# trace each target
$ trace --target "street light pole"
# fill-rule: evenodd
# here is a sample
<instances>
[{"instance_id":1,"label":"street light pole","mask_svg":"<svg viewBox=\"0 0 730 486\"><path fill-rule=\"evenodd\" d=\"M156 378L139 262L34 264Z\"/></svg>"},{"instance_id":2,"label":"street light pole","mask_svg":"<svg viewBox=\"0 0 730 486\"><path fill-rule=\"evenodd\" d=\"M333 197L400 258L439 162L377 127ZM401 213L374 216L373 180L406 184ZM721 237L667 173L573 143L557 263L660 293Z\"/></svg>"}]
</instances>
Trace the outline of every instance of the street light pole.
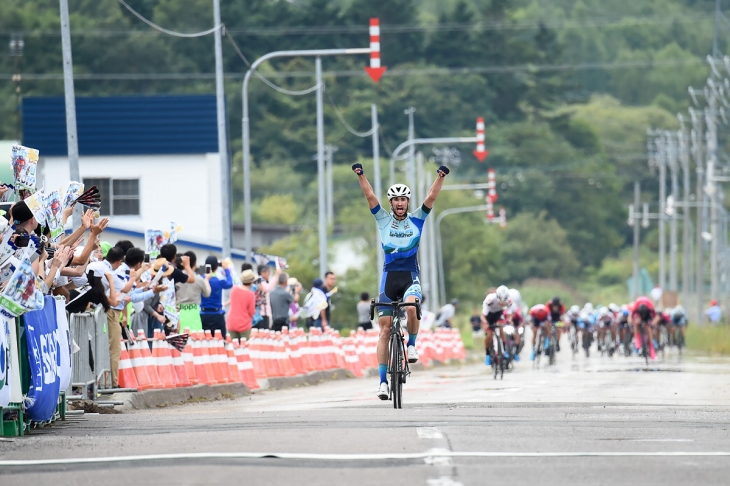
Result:
<instances>
[{"instance_id":1,"label":"street light pole","mask_svg":"<svg viewBox=\"0 0 730 486\"><path fill-rule=\"evenodd\" d=\"M372 103L371 108L372 139L374 170L374 190L379 202L381 201L382 193L381 170L380 165L378 129L378 120L377 105ZM380 243L380 234L376 223L376 236L375 240L377 259L377 264L378 286L382 280L382 275L384 263L384 254L378 246Z\"/></svg>"},{"instance_id":2,"label":"street light pole","mask_svg":"<svg viewBox=\"0 0 730 486\"><path fill-rule=\"evenodd\" d=\"M418 200L418 192L416 187L415 166L415 149L412 144L409 149L406 172L406 179L413 192L412 196L414 200ZM403 111L408 117L408 140L411 141L415 138L414 129L414 114L416 109L412 106ZM391 186L395 182L391 181Z\"/></svg>"},{"instance_id":3,"label":"street light pole","mask_svg":"<svg viewBox=\"0 0 730 486\"><path fill-rule=\"evenodd\" d=\"M688 133L684 125L684 119L680 117L682 128L677 134L679 145L679 159L681 163L683 175L683 193L682 198L683 204L682 208L683 222L683 238L682 273L682 284L683 304L687 306L689 299L691 282L691 278L690 227L691 222L689 206L690 178L690 159L688 139Z\"/></svg>"},{"instance_id":4,"label":"street light pole","mask_svg":"<svg viewBox=\"0 0 730 486\"><path fill-rule=\"evenodd\" d=\"M217 28L214 33L215 47L216 99L219 163L221 178L224 186L221 191L221 205L222 219L221 248L223 257L230 257L232 241L231 208L231 181L228 154L227 131L225 108L225 94L223 74L222 45L222 28ZM220 0L213 0L214 20L214 25L221 26Z\"/></svg>"},{"instance_id":5,"label":"street light pole","mask_svg":"<svg viewBox=\"0 0 730 486\"><path fill-rule=\"evenodd\" d=\"M59 0L60 10L63 66L66 122L67 140L67 150L69 162L70 180L80 182L78 141L75 102L75 94L73 74L72 48L70 34L70 24L68 6L68 0ZM76 205L74 212L74 217L75 223L81 220L81 205Z\"/></svg>"},{"instance_id":6,"label":"street light pole","mask_svg":"<svg viewBox=\"0 0 730 486\"><path fill-rule=\"evenodd\" d=\"M316 93L316 115L317 137L317 157L318 179L318 201L319 233L319 259L320 277L324 279L324 275L327 271L327 235L325 193L325 172L324 149L323 93L322 84L322 74L321 57L317 55L315 62L316 82L318 86Z\"/></svg>"},{"instance_id":7,"label":"street light pole","mask_svg":"<svg viewBox=\"0 0 730 486\"><path fill-rule=\"evenodd\" d=\"M657 146L657 161L660 173L659 178L659 213L660 217L658 222L659 226L659 285L662 290L666 289L666 227L665 223L666 205L666 145L661 134L654 139Z\"/></svg>"},{"instance_id":8,"label":"street light pole","mask_svg":"<svg viewBox=\"0 0 730 486\"><path fill-rule=\"evenodd\" d=\"M701 136L702 132L702 119L691 107L689 110L692 122L692 128L690 133L692 157L695 163L696 169L696 197L697 209L695 231L696 240L695 244L696 248L696 253L695 276L696 296L697 300L696 305L698 323L701 318L703 310L704 290L704 244L702 236L703 228L704 224L703 219L705 197L703 189L704 171L704 162L702 140Z\"/></svg>"},{"instance_id":9,"label":"street light pole","mask_svg":"<svg viewBox=\"0 0 730 486\"><path fill-rule=\"evenodd\" d=\"M243 150L243 176L245 241L246 259L253 262L251 203L251 178L249 110L248 91L251 76L262 63L274 58L289 57L314 57L344 55L371 54L371 48L354 48L348 49L295 50L287 51L277 51L266 54L252 63L244 78L242 89L242 128ZM322 89L321 82L321 59L315 63L319 65L317 73L317 80L319 84L317 88L318 124L318 168L320 172L318 179L320 183L320 192L322 191L323 167L323 151L324 139L322 123L321 134L319 124L322 101L321 96ZM326 269L326 224L324 210L324 202L319 197L320 211L320 239L322 239L322 226L325 227L324 235L325 251L323 256L322 249L322 241L320 241L320 260L324 257L324 261L320 261L320 270ZM320 148L320 134L322 143Z\"/></svg>"}]
</instances>

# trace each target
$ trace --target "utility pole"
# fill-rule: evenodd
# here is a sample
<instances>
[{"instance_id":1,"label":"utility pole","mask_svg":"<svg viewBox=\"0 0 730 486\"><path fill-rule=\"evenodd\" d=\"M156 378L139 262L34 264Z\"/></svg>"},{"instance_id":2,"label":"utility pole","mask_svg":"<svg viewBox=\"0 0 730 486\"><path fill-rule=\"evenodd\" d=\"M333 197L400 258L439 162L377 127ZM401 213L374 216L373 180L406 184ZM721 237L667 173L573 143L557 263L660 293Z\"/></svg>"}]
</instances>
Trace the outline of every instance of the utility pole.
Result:
<instances>
[{"instance_id":1,"label":"utility pole","mask_svg":"<svg viewBox=\"0 0 730 486\"><path fill-rule=\"evenodd\" d=\"M710 299L718 299L718 251L720 239L718 224L717 193L717 188L714 180L715 174L715 168L717 164L717 125L716 121L717 111L717 96L714 88L710 86L708 100L708 108L705 112L707 129L706 136L706 141L707 151L706 155L707 161L707 182L705 190L709 198L710 212L710 223L711 245L710 266L711 278Z\"/></svg>"},{"instance_id":2,"label":"utility pole","mask_svg":"<svg viewBox=\"0 0 730 486\"><path fill-rule=\"evenodd\" d=\"M633 269L633 293L632 298L635 300L640 294L639 287L640 289L640 264L639 260L640 254L640 239L639 212L640 200L640 182L635 179L634 186L634 204L630 216L630 222L633 223L633 248L634 252Z\"/></svg>"},{"instance_id":3,"label":"utility pole","mask_svg":"<svg viewBox=\"0 0 730 486\"><path fill-rule=\"evenodd\" d=\"M704 158L702 142L702 118L692 109L689 110L692 121L692 129L690 133L692 158L694 159L696 170L696 201L697 205L696 226L696 262L695 269L697 305L696 309L698 322L701 320L703 313L704 289L704 243L702 235L704 224L704 214L705 196L703 187L704 181Z\"/></svg>"},{"instance_id":4,"label":"utility pole","mask_svg":"<svg viewBox=\"0 0 730 486\"><path fill-rule=\"evenodd\" d=\"M221 249L223 258L231 256L232 235L231 214L231 186L230 167L228 155L227 130L225 106L225 94L223 74L222 45L222 28L217 28L214 33L215 47L216 98L218 142L220 173L223 186L221 192L221 208L222 218ZM221 26L220 0L213 0L214 26Z\"/></svg>"},{"instance_id":5,"label":"utility pole","mask_svg":"<svg viewBox=\"0 0 730 486\"><path fill-rule=\"evenodd\" d=\"M669 291L678 292L678 207L680 200L679 193L678 170L677 142L670 131L666 131L664 135L665 137L666 157L670 170L672 193L672 202L670 226L670 260L669 283Z\"/></svg>"},{"instance_id":6,"label":"utility pole","mask_svg":"<svg viewBox=\"0 0 730 486\"><path fill-rule=\"evenodd\" d=\"M68 6L68 0L59 0L60 8L64 85L67 140L67 147L69 163L70 179L81 183L79 167L79 159L77 128L75 102L75 94L73 74L72 48L70 34L70 26ZM81 205L76 205L74 212L74 224L78 223L81 219Z\"/></svg>"},{"instance_id":7,"label":"utility pole","mask_svg":"<svg viewBox=\"0 0 730 486\"><path fill-rule=\"evenodd\" d=\"M654 139L657 150L657 162L659 166L659 218L658 222L659 226L659 285L662 290L666 290L666 228L665 224L666 206L666 145L661 134Z\"/></svg>"},{"instance_id":8,"label":"utility pole","mask_svg":"<svg viewBox=\"0 0 730 486\"><path fill-rule=\"evenodd\" d=\"M679 119L682 127L677 133L677 137L679 142L679 159L681 163L683 175L682 213L683 217L683 231L682 278L682 292L683 296L682 301L685 306L688 306L690 292L691 280L690 227L691 222L690 211L690 170L689 135L684 124L684 118L680 115Z\"/></svg>"},{"instance_id":9,"label":"utility pole","mask_svg":"<svg viewBox=\"0 0 730 486\"><path fill-rule=\"evenodd\" d=\"M418 201L417 196L415 170L415 148L412 144L409 148L408 158L406 170L406 179L408 184L412 191L412 200ZM408 141L411 141L415 138L414 119L415 108L412 106L403 111L408 117ZM393 180L391 184L395 183Z\"/></svg>"},{"instance_id":10,"label":"utility pole","mask_svg":"<svg viewBox=\"0 0 730 486\"><path fill-rule=\"evenodd\" d=\"M381 202L382 193L379 148L378 130L374 129L379 126L377 108L377 104L371 104L371 122L373 131L372 136L373 157L374 165L374 190L379 202ZM377 264L378 286L382 280L382 275L384 263L384 256L383 251L379 248L380 242L380 234L376 223L376 237L375 241L377 258Z\"/></svg>"}]
</instances>

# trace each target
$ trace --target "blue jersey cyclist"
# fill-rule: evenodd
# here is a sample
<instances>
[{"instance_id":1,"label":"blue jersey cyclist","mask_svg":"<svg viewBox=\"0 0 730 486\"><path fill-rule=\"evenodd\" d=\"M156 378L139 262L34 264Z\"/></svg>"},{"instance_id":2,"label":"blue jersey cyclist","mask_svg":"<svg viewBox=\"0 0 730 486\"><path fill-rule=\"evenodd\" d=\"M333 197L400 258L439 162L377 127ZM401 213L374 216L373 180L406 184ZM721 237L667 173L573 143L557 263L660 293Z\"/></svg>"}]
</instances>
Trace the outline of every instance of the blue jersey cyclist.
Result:
<instances>
[{"instance_id":1,"label":"blue jersey cyclist","mask_svg":"<svg viewBox=\"0 0 730 486\"><path fill-rule=\"evenodd\" d=\"M379 302L392 302L400 299L407 303L422 299L417 254L423 225L443 185L444 178L449 172L448 167L442 166L437 171L438 175L422 205L412 213L408 212L411 195L411 191L406 185L396 184L390 187L387 193L391 214L382 207L363 171L362 165L358 163L351 167L358 176L359 183L377 223L385 256L382 280L380 286ZM380 333L377 352L380 381L378 397L386 401L389 397L387 378L387 358L389 337L392 320L392 309L379 309ZM419 361L415 345L420 324L414 307L407 307L408 342L407 355L410 364Z\"/></svg>"}]
</instances>

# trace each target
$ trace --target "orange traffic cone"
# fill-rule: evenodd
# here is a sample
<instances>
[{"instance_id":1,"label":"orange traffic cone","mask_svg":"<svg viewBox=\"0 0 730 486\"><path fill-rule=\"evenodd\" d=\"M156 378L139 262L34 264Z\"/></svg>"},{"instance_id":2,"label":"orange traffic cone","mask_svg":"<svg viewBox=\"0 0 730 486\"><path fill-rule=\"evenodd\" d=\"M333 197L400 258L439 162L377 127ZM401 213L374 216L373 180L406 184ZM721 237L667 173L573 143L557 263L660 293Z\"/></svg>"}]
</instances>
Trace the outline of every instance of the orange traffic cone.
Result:
<instances>
[{"instance_id":1,"label":"orange traffic cone","mask_svg":"<svg viewBox=\"0 0 730 486\"><path fill-rule=\"evenodd\" d=\"M196 380L198 384L202 384L209 385L211 382L211 378L208 373L203 354L202 343L200 339L201 332L196 332L191 338L193 350L193 362Z\"/></svg>"},{"instance_id":2,"label":"orange traffic cone","mask_svg":"<svg viewBox=\"0 0 730 486\"><path fill-rule=\"evenodd\" d=\"M132 362L127 352L125 341L122 338L121 343L121 354L118 367L119 371L118 381L121 388L131 388L138 389L138 383L136 379L133 367Z\"/></svg>"},{"instance_id":3,"label":"orange traffic cone","mask_svg":"<svg viewBox=\"0 0 730 486\"><path fill-rule=\"evenodd\" d=\"M257 382L254 371L254 367L249 354L248 344L245 339L241 339L237 347L234 340L234 346L238 363L239 371L245 385L251 390L260 388Z\"/></svg>"},{"instance_id":4,"label":"orange traffic cone","mask_svg":"<svg viewBox=\"0 0 730 486\"><path fill-rule=\"evenodd\" d=\"M190 385L194 385L198 383L195 369L194 350L193 351L192 337L189 328L185 328L184 333L188 335L188 340L184 349L182 352L182 358L187 378Z\"/></svg>"},{"instance_id":5,"label":"orange traffic cone","mask_svg":"<svg viewBox=\"0 0 730 486\"><path fill-rule=\"evenodd\" d=\"M151 388L162 388L155 364L155 361L148 345L146 336L142 330L138 330L138 343L140 352L143 359L143 364L148 374L151 385ZM137 376L138 381L139 383L139 376Z\"/></svg>"},{"instance_id":6,"label":"orange traffic cone","mask_svg":"<svg viewBox=\"0 0 730 486\"><path fill-rule=\"evenodd\" d=\"M243 382L242 378L239 372L238 363L235 353L231 336L227 334L225 344L225 348L227 355L227 362L229 370L229 374L232 382L239 383Z\"/></svg>"},{"instance_id":7,"label":"orange traffic cone","mask_svg":"<svg viewBox=\"0 0 730 486\"><path fill-rule=\"evenodd\" d=\"M172 360L169 351L165 353L167 344L162 337L162 332L158 329L154 330L153 355L157 369L158 374L162 388L175 388L176 386L175 372L172 364Z\"/></svg>"},{"instance_id":8,"label":"orange traffic cone","mask_svg":"<svg viewBox=\"0 0 730 486\"><path fill-rule=\"evenodd\" d=\"M252 329L250 342L248 340L247 347L254 371L255 377L257 379L267 379L266 364L263 358L260 335L261 334L258 329Z\"/></svg>"},{"instance_id":9,"label":"orange traffic cone","mask_svg":"<svg viewBox=\"0 0 730 486\"><path fill-rule=\"evenodd\" d=\"M173 368L175 372L176 379L176 383L177 387L187 387L192 385L188 378L188 376L184 360L181 352L177 349L168 344L170 353L171 353Z\"/></svg>"},{"instance_id":10,"label":"orange traffic cone","mask_svg":"<svg viewBox=\"0 0 730 486\"><path fill-rule=\"evenodd\" d=\"M225 382L223 378L222 370L220 364L217 352L213 343L213 338L210 330L205 330L205 348L207 351L209 359L213 373L213 378L216 384L220 384Z\"/></svg>"},{"instance_id":11,"label":"orange traffic cone","mask_svg":"<svg viewBox=\"0 0 730 486\"><path fill-rule=\"evenodd\" d=\"M227 353L225 348L225 344L220 330L216 330L214 336L213 342L217 358L221 371L222 378L224 383L228 383L233 381L230 372Z\"/></svg>"}]
</instances>

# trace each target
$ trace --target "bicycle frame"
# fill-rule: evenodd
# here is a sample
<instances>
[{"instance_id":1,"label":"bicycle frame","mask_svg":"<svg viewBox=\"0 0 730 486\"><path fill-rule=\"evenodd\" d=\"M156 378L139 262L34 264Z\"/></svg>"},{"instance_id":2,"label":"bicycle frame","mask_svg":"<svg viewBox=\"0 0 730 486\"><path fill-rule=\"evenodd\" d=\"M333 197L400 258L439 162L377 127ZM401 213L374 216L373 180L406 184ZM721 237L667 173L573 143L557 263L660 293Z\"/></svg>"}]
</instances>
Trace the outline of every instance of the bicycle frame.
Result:
<instances>
[{"instance_id":1,"label":"bicycle frame","mask_svg":"<svg viewBox=\"0 0 730 486\"><path fill-rule=\"evenodd\" d=\"M391 308L393 311L390 328L388 350L388 372L391 376L391 383L390 398L394 403L394 408L398 409L402 407L402 387L410 373L408 361L405 357L405 352L404 337L401 331L400 315L402 310L408 307L415 307L418 320L421 318L420 299L415 302L405 302L398 301L390 303L379 303L372 298L370 308L370 314L371 320L374 319L375 309L381 307Z\"/></svg>"}]
</instances>

